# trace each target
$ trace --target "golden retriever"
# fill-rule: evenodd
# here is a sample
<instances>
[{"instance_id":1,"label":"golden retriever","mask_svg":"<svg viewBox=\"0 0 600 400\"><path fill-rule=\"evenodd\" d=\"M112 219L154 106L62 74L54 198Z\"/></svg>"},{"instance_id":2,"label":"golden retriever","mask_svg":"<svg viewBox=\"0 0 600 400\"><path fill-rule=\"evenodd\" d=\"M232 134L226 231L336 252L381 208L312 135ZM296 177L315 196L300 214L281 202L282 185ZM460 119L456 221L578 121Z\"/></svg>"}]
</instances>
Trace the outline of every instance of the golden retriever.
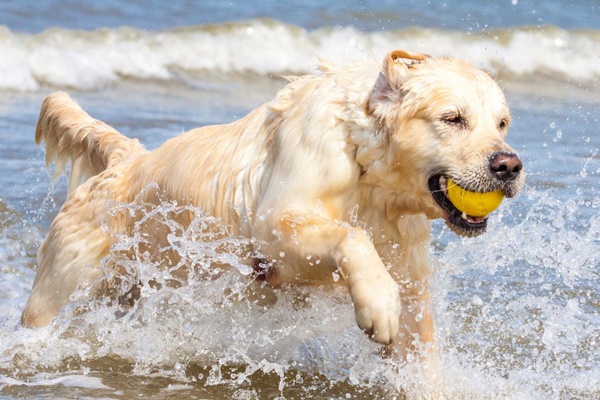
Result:
<instances>
[{"instance_id":1,"label":"golden retriever","mask_svg":"<svg viewBox=\"0 0 600 400\"><path fill-rule=\"evenodd\" d=\"M502 190L507 198L517 194L524 182L521 161L505 140L511 117L502 91L488 74L463 61L447 57L438 58L399 50L387 54L381 66L371 60L341 67L322 62L319 74L295 77L270 101L234 123L198 128L169 140L154 151L147 151L135 140L124 137L111 127L90 117L64 93L54 93L44 100L35 135L36 143L45 142L47 164L56 161L58 174L72 161L67 197L38 253L38 269L21 322L26 327L49 325L78 287L89 287L103 275L99 265L117 239L111 232L128 232L143 214L112 215L107 211L116 204L138 202L157 205L166 200L200 208L226 223L230 234L253 238L248 261L266 283L333 284L337 273L351 296L358 326L375 341L401 353L417 346L433 347L433 324L428 297L430 220L443 217L449 227L460 235L473 236L485 232L487 218L464 215L446 198L446 183L449 178L465 189L478 192ZM143 234L152 239L143 244L151 256L166 241L164 228L149 226ZM191 214L184 212L171 216L183 225L190 224ZM98 284L91 294L110 295L104 286ZM161 260L167 268L176 261L175 253ZM144 190L152 182L155 189Z\"/></svg>"}]
</instances>

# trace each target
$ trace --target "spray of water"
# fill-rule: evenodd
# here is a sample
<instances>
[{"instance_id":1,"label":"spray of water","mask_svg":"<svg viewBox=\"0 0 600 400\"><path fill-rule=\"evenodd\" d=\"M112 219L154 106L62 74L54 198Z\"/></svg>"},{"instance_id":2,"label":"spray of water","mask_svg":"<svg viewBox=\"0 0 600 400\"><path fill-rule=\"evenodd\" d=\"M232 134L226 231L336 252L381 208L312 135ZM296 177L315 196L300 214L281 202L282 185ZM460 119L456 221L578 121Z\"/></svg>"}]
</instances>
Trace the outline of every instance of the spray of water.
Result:
<instances>
[{"instance_id":1,"label":"spray of water","mask_svg":"<svg viewBox=\"0 0 600 400\"><path fill-rule=\"evenodd\" d=\"M288 286L275 290L252 278L252 270L245 261L250 239L228 235L225 226L201 210L166 202L152 208L129 235L121 235L103 264L106 279L114 279L114 263L130 273L118 281L116 297L90 299L86 287L75 292L70 303L49 327L31 331L18 326L19 312L24 304L26 291L13 291L12 300L3 302L0 355L0 387L11 388L52 382L62 387L73 382L96 391L116 390L105 378L115 371L129 379L166 379L178 394L202 387L207 397L213 388L232 396L311 396L334 393L340 397L374 393L381 397L420 398L429 392L427 373L416 359L401 363L380 357L379 348L356 327L349 298L344 288ZM459 240L440 227L434 248L435 275L432 283L440 358L436 387L445 395L463 398L558 398L564 395L595 396L599 394L600 359L597 351L600 321L599 274L600 217L596 214L600 201L557 201L548 193L529 189L518 201L503 205L493 218L489 233L479 238ZM177 251L183 262L168 270L139 250L145 223L160 224L169 228L167 251ZM193 212L192 224L184 227L172 221L172 213ZM137 213L137 204L115 206L111 213ZM21 281L32 282L31 270L23 270ZM114 301L136 292L137 301ZM94 371L103 371L103 380Z\"/></svg>"}]
</instances>

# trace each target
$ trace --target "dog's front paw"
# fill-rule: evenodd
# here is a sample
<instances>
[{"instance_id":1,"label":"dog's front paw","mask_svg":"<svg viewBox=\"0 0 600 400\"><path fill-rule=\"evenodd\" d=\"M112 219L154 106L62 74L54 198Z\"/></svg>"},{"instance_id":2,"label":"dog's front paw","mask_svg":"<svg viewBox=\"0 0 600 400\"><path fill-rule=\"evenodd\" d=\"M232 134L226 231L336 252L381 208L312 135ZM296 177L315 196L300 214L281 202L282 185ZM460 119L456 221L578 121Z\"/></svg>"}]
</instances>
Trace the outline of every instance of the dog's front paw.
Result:
<instances>
[{"instance_id":1,"label":"dog's front paw","mask_svg":"<svg viewBox=\"0 0 600 400\"><path fill-rule=\"evenodd\" d=\"M362 280L350 286L350 293L354 304L356 319L359 327L366 332L373 341L382 344L391 344L399 331L399 322L401 310L401 304L398 285L391 277L381 277L380 279Z\"/></svg>"}]
</instances>

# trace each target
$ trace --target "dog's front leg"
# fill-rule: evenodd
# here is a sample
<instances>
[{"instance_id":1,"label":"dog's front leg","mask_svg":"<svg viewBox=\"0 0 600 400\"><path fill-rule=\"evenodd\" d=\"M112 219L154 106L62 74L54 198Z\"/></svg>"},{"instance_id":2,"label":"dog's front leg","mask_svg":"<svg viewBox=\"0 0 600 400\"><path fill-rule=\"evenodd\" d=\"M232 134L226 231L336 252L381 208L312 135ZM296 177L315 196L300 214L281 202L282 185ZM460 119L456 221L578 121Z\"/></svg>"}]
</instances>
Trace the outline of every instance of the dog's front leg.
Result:
<instances>
[{"instance_id":1,"label":"dog's front leg","mask_svg":"<svg viewBox=\"0 0 600 400\"><path fill-rule=\"evenodd\" d=\"M376 245L378 251L390 265L390 275L400 284L400 293L403 307L400 322L400 332L397 340L385 350L387 354L397 353L402 358L406 358L409 352L425 355L429 358L435 357L434 334L434 323L430 308L430 291L429 282L431 271L429 260L430 244L430 224L424 215L404 215L393 224L397 231L388 227L387 231L386 240Z\"/></svg>"},{"instance_id":2,"label":"dog's front leg","mask_svg":"<svg viewBox=\"0 0 600 400\"><path fill-rule=\"evenodd\" d=\"M375 248L368 234L362 229L337 221L333 221L311 215L288 214L279 219L280 240L278 240L278 250L285 251L287 260L288 255L295 255L298 260L319 259L326 265L331 266L333 272L336 268L345 280L355 308L356 319L359 327L369 334L370 338L378 343L389 344L395 340L398 334L401 309L399 287L390 275ZM295 267L282 266L277 273L282 281L300 280L305 276L310 277L312 272L307 262L299 262Z\"/></svg>"}]
</instances>

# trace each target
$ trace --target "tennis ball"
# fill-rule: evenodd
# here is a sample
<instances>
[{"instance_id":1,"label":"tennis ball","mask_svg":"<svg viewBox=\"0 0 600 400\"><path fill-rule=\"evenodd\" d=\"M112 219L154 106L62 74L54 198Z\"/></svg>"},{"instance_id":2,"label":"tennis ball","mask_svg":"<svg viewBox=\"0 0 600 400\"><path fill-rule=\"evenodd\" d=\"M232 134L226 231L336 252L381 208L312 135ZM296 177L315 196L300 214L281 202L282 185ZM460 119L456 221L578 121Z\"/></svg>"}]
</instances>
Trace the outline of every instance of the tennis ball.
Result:
<instances>
[{"instance_id":1,"label":"tennis ball","mask_svg":"<svg viewBox=\"0 0 600 400\"><path fill-rule=\"evenodd\" d=\"M449 178L447 181L447 196L454 206L460 211L468 215L475 217L483 217L494 211L500 204L505 196L501 190L482 193L468 191L459 186Z\"/></svg>"}]
</instances>

